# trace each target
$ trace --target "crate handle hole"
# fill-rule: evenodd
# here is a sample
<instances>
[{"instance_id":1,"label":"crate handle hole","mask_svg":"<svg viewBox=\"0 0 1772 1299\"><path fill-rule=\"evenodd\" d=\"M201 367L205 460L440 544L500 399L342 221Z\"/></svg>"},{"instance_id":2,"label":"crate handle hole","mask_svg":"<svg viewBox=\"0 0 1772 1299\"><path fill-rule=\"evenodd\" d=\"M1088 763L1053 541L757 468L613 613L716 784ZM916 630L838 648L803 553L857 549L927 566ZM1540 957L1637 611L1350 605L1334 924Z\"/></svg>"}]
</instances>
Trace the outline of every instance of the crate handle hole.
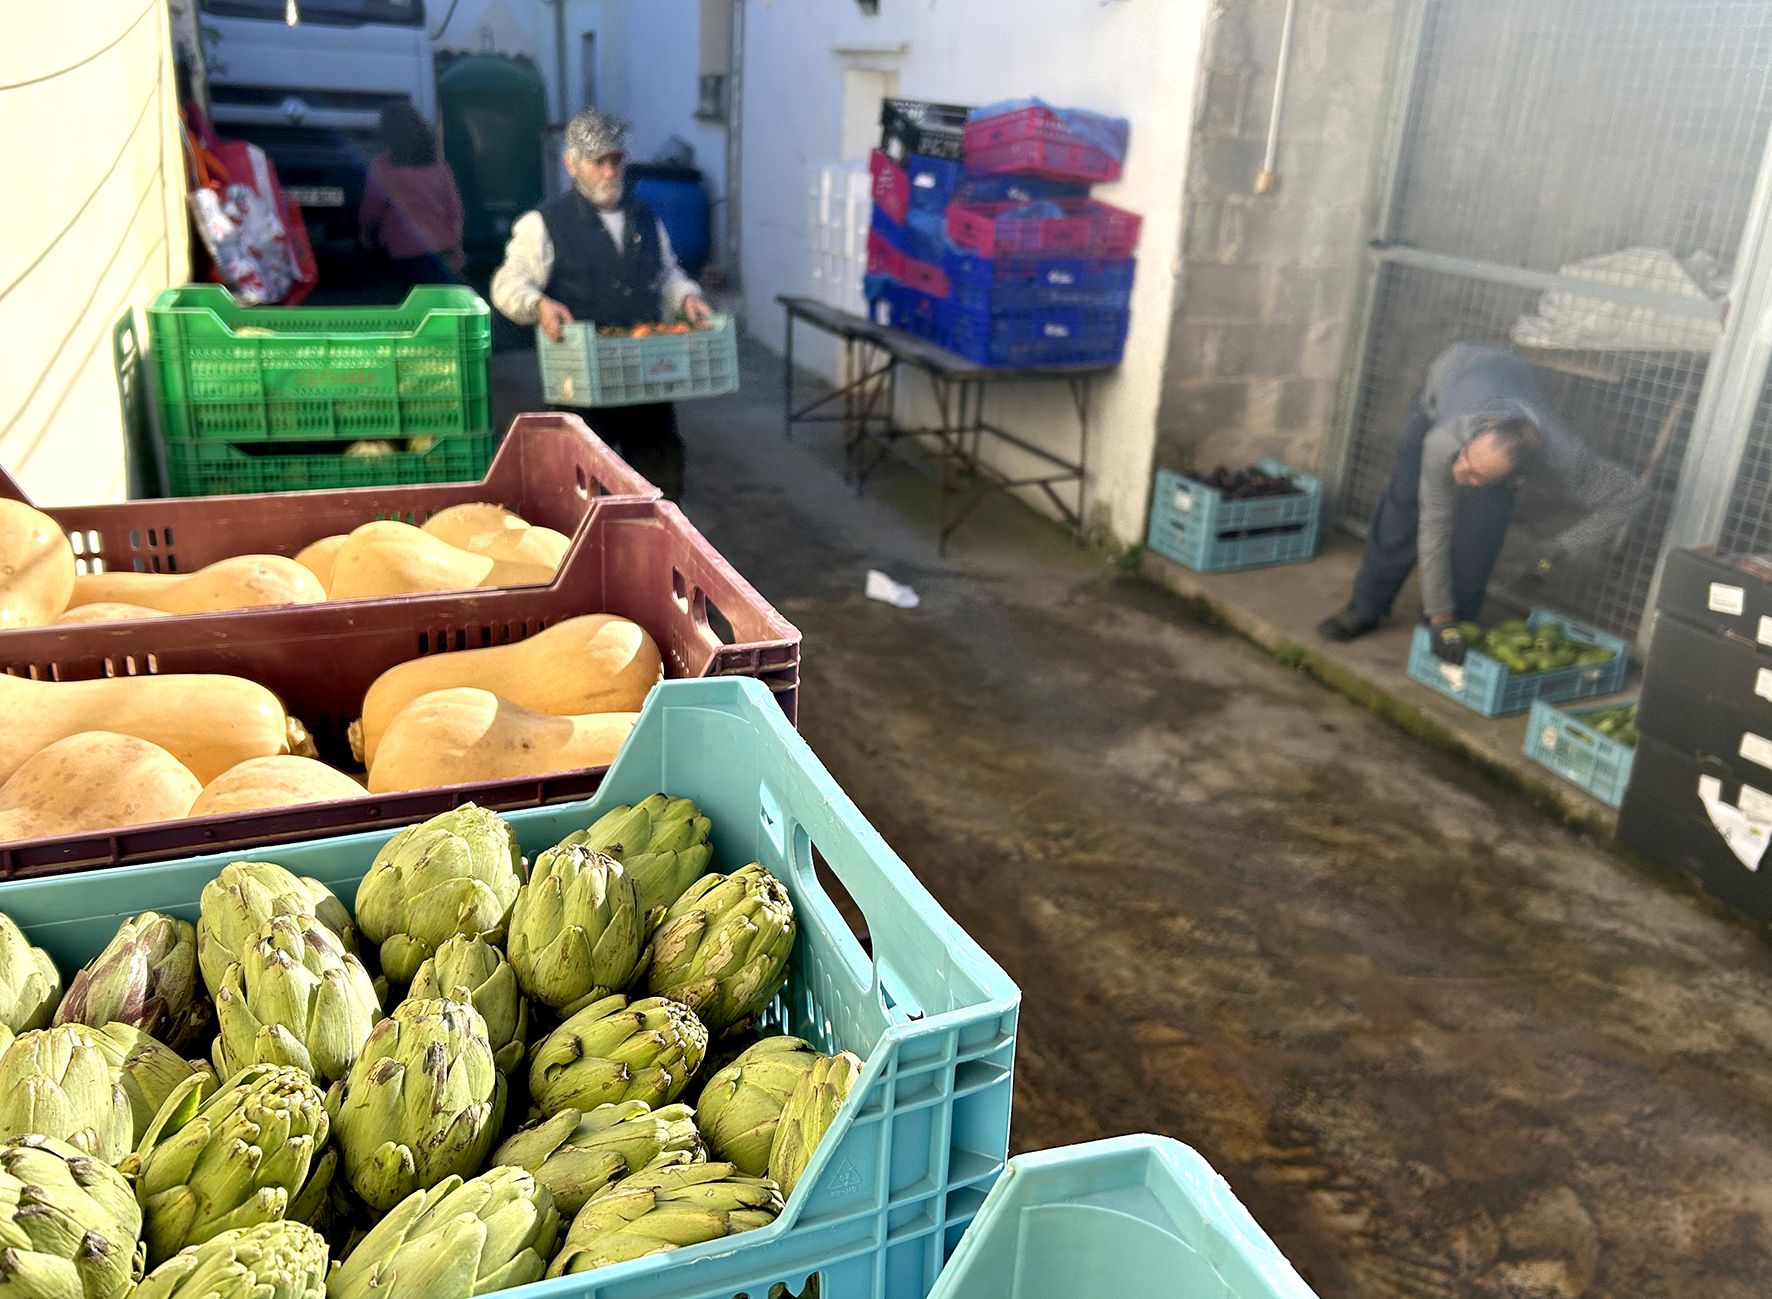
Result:
<instances>
[{"instance_id":1,"label":"crate handle hole","mask_svg":"<svg viewBox=\"0 0 1772 1299\"><path fill-rule=\"evenodd\" d=\"M577 493L582 500L589 497L589 481L584 467L581 463L575 467L576 489Z\"/></svg>"}]
</instances>

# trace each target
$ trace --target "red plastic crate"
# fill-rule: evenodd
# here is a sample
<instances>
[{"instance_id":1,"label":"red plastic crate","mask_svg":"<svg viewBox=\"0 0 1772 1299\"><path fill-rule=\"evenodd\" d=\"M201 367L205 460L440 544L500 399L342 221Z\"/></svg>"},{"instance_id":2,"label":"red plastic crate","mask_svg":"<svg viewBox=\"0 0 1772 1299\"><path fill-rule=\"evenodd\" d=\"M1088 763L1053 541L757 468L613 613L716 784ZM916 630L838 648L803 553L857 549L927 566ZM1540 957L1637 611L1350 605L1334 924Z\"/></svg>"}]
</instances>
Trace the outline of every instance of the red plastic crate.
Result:
<instances>
[{"instance_id":1,"label":"red plastic crate","mask_svg":"<svg viewBox=\"0 0 1772 1299\"><path fill-rule=\"evenodd\" d=\"M965 163L979 171L1016 172L1060 180L1103 182L1119 179L1122 159L1069 127L1061 114L1046 106L1034 105L968 121L963 133ZM1092 114L1084 116L1110 130L1114 119ZM1120 137L1124 134L1124 123L1120 123Z\"/></svg>"},{"instance_id":2,"label":"red plastic crate","mask_svg":"<svg viewBox=\"0 0 1772 1299\"><path fill-rule=\"evenodd\" d=\"M68 532L80 571L191 572L223 558L252 553L294 555L311 542L378 519L399 518L419 523L452 504L490 501L512 509L531 523L573 536L602 500L653 500L660 491L626 464L575 415L541 413L516 416L483 480L234 496L152 499L86 506L38 506ZM0 632L0 645L10 637L32 637L33 655L78 643L45 638L80 636L83 626ZM283 617L295 610L270 609L227 614L192 615L210 627L214 619L242 616ZM461 592L419 596L421 613L460 600ZM29 501L17 483L0 469L0 496Z\"/></svg>"},{"instance_id":3,"label":"red plastic crate","mask_svg":"<svg viewBox=\"0 0 1772 1299\"><path fill-rule=\"evenodd\" d=\"M991 203L952 203L947 210L947 230L950 240L959 247L986 256L1030 256L1060 254L1076 257L1114 258L1130 256L1136 246L1142 219L1138 215L1089 198L1043 200L1038 206L1013 202ZM1057 208L1058 215L1038 215L1040 208Z\"/></svg>"},{"instance_id":4,"label":"red plastic crate","mask_svg":"<svg viewBox=\"0 0 1772 1299\"><path fill-rule=\"evenodd\" d=\"M872 183L872 200L875 206L883 211L899 224L903 224L907 217L910 195L909 179L906 170L878 148L870 152L869 167Z\"/></svg>"},{"instance_id":5,"label":"red plastic crate","mask_svg":"<svg viewBox=\"0 0 1772 1299\"><path fill-rule=\"evenodd\" d=\"M906 256L898 249L877 229L870 229L867 241L867 274L883 276L902 281Z\"/></svg>"},{"instance_id":6,"label":"red plastic crate","mask_svg":"<svg viewBox=\"0 0 1772 1299\"><path fill-rule=\"evenodd\" d=\"M791 721L796 717L800 633L768 604L667 501L608 498L588 517L553 584L61 628L26 629L0 636L0 670L33 678L65 680L176 673L227 673L254 680L275 692L313 734L323 757L349 767L347 731L375 677L391 666L423 655L518 642L567 617L599 611L624 616L643 626L659 644L669 678L745 675L765 681ZM0 879L219 852L253 851L282 842L412 823L469 800L500 811L587 796L599 786L605 768L593 768L538 777L454 786L0 845Z\"/></svg>"}]
</instances>

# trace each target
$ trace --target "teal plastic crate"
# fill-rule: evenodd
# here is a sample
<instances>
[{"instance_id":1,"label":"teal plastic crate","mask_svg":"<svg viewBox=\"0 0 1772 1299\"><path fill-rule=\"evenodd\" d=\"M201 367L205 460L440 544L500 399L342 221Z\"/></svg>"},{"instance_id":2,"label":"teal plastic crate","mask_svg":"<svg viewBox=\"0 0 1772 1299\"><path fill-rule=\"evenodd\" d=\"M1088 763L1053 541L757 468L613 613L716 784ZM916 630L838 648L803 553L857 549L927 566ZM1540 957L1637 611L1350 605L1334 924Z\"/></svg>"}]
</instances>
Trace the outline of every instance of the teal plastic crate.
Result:
<instances>
[{"instance_id":1,"label":"teal plastic crate","mask_svg":"<svg viewBox=\"0 0 1772 1299\"><path fill-rule=\"evenodd\" d=\"M551 405L614 406L704 398L736 392L739 384L736 326L728 315L715 314L707 327L686 333L652 335L642 338L597 335L595 323L577 322L564 326L560 342L550 341L538 326L535 333L544 397Z\"/></svg>"},{"instance_id":2,"label":"teal plastic crate","mask_svg":"<svg viewBox=\"0 0 1772 1299\"><path fill-rule=\"evenodd\" d=\"M489 432L474 437L437 439L425 450L400 450L378 455L347 455L343 446L332 444L231 443L210 441L168 443L165 447L169 494L175 497L269 493L392 485L469 481L483 477L497 449L499 437Z\"/></svg>"},{"instance_id":3,"label":"teal plastic crate","mask_svg":"<svg viewBox=\"0 0 1772 1299\"><path fill-rule=\"evenodd\" d=\"M414 288L399 307L251 307L239 305L224 287L206 284L169 288L156 296L147 311L162 436L169 441L339 441L483 435L492 422L489 400L490 310L473 290L449 285Z\"/></svg>"},{"instance_id":4,"label":"teal plastic crate","mask_svg":"<svg viewBox=\"0 0 1772 1299\"><path fill-rule=\"evenodd\" d=\"M1482 652L1470 649L1462 666L1444 663L1434 655L1431 631L1421 624L1414 629L1408 666L1408 676L1488 717L1524 712L1537 698L1550 701L1586 698L1614 693L1622 688L1628 668L1629 643L1598 628L1539 607L1528 616L1528 625L1534 629L1548 622L1560 623L1567 638L1616 651L1609 663L1518 674Z\"/></svg>"},{"instance_id":5,"label":"teal plastic crate","mask_svg":"<svg viewBox=\"0 0 1772 1299\"><path fill-rule=\"evenodd\" d=\"M1081 1296L1110 1296L1114 1299L1316 1299L1309 1288L1210 1165L1188 1146L1166 1138L1141 1134L1017 1156L994 1187L939 1280L930 1299L1077 1299Z\"/></svg>"},{"instance_id":6,"label":"teal plastic crate","mask_svg":"<svg viewBox=\"0 0 1772 1299\"><path fill-rule=\"evenodd\" d=\"M1320 538L1323 490L1319 479L1268 457L1255 466L1265 474L1290 477L1302 489L1294 495L1231 500L1207 485L1167 469L1157 470L1147 536L1149 549L1196 571L1208 573L1300 562L1315 556Z\"/></svg>"},{"instance_id":7,"label":"teal plastic crate","mask_svg":"<svg viewBox=\"0 0 1772 1299\"><path fill-rule=\"evenodd\" d=\"M1634 763L1635 749L1585 723L1585 716L1635 704L1635 699L1614 700L1578 709L1566 709L1541 699L1532 702L1523 748L1524 755L1615 809L1621 805Z\"/></svg>"},{"instance_id":8,"label":"teal plastic crate","mask_svg":"<svg viewBox=\"0 0 1772 1299\"><path fill-rule=\"evenodd\" d=\"M787 987L765 1018L829 1051L844 1047L864 1057L865 1069L781 1216L771 1226L727 1239L501 1293L516 1299L762 1299L779 1283L796 1296L817 1275L824 1299L922 1299L1003 1167L1007 1152L1019 990L996 963L951 920L864 818L797 735L765 686L750 679L668 681L656 687L594 800L505 814L530 858L611 807L662 790L695 798L712 821L718 870L759 860L788 886L802 927ZM238 852L0 884L0 907L70 972L95 955L125 918L150 908L195 921L200 890ZM347 901L388 833L369 833L268 848L255 856L323 880ZM865 916L872 956L856 939L815 872L819 858Z\"/></svg>"}]
</instances>

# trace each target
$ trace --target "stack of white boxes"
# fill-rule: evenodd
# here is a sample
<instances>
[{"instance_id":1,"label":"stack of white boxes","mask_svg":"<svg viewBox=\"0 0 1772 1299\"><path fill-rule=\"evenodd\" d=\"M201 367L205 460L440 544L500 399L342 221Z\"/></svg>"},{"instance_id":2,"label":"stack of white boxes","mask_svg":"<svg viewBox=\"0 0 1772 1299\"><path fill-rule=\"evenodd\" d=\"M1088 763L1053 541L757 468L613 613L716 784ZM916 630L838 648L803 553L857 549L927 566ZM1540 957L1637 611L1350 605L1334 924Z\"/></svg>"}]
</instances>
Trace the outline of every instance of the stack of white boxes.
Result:
<instances>
[{"instance_id":1,"label":"stack of white boxes","mask_svg":"<svg viewBox=\"0 0 1772 1299\"><path fill-rule=\"evenodd\" d=\"M867 263L867 241L871 218L871 180L865 162L846 162L808 170L808 241L812 259L812 296L828 306L860 315L868 314L862 285Z\"/></svg>"}]
</instances>

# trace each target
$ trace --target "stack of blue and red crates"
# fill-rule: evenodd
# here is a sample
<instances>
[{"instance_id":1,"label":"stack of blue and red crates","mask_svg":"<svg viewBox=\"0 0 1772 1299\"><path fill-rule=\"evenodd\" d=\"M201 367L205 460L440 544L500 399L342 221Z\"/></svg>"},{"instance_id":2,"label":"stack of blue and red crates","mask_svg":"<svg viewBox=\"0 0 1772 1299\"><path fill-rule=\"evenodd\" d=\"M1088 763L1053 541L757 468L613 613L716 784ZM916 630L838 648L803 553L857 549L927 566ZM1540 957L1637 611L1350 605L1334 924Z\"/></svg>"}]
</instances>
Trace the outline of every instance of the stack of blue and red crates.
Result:
<instances>
[{"instance_id":1,"label":"stack of blue and red crates","mask_svg":"<svg viewBox=\"0 0 1772 1299\"><path fill-rule=\"evenodd\" d=\"M1140 217L1090 197L1090 184L1118 179L1126 149L1126 120L1024 100L978 108L888 99L882 112L882 144L871 156L874 206L868 246L867 296L873 319L938 343L980 365L1003 367L1112 364L1120 359L1126 336Z\"/></svg>"}]
</instances>

